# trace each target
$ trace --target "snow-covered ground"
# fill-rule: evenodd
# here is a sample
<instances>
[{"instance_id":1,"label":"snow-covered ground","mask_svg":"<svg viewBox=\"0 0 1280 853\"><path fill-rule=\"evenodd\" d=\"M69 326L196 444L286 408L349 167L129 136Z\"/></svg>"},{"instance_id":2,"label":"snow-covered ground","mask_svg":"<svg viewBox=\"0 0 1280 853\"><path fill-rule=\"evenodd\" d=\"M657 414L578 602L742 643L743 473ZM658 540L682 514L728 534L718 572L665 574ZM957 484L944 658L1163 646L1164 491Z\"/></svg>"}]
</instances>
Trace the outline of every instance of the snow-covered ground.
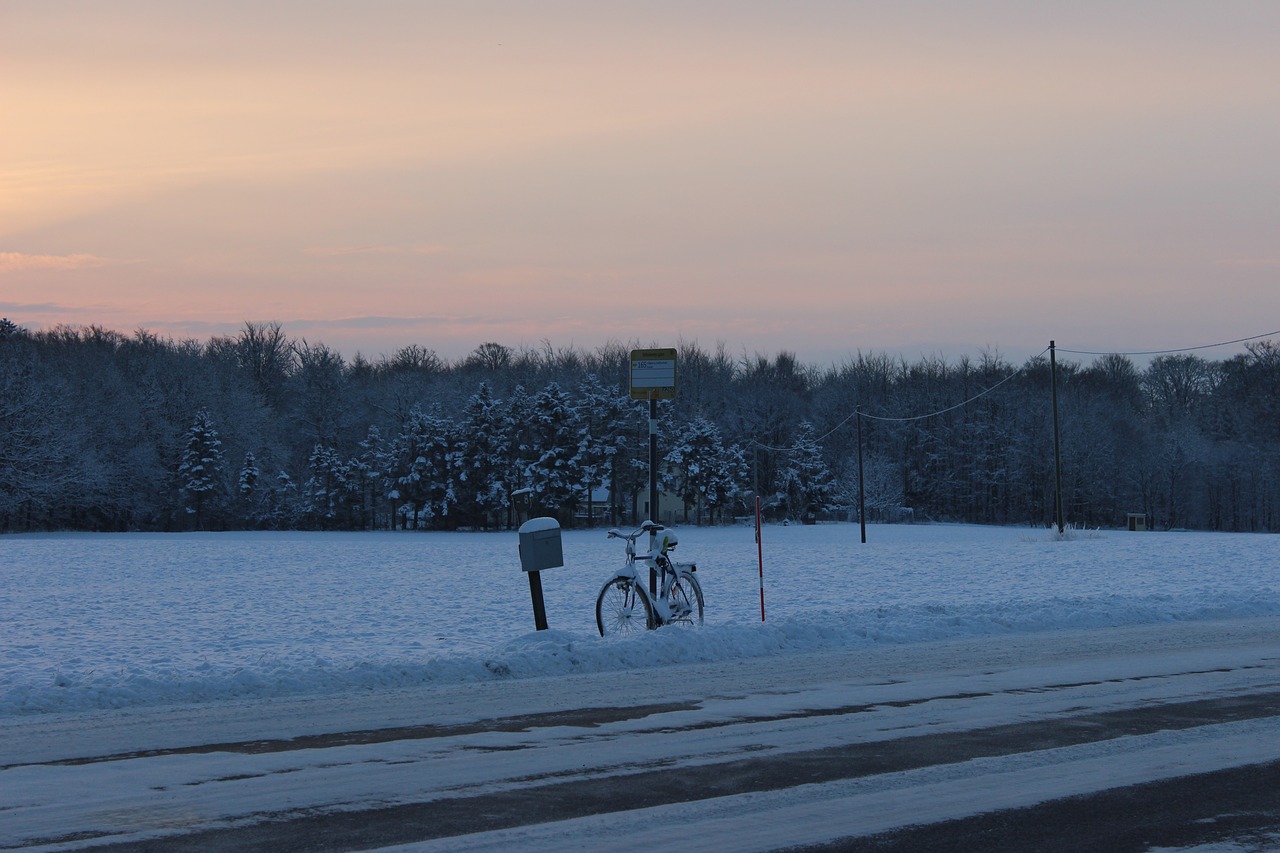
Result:
<instances>
[{"instance_id":1,"label":"snow-covered ground","mask_svg":"<svg viewBox=\"0 0 1280 853\"><path fill-rule=\"evenodd\" d=\"M564 533L565 566L542 573L551 631L536 632L515 533L28 535L0 538L0 847L54 851L120 842L217 842L224 849L273 849L278 832L327 841L335 820L357 828L350 845L420 851L585 849L651 849L673 825L711 851L767 850L893 831L1131 787L1174 785L1210 772L1246 782L1280 760L1280 725L1272 698L1280 685L1277 537L1188 533L1079 532L1062 541L1043 530L936 525L871 527L866 546L853 525L769 526L764 531L766 616L761 623L756 546L751 528L680 529L679 558L696 559L707 600L707 624L696 630L667 628L624 639L598 637L593 610L596 591L623 554L600 530ZM1218 804L1171 818L1174 850L1273 850L1280 832L1265 814L1240 830L1233 787ZM626 797L673 768L678 779L752 780L830 752L840 770L821 783L730 787L710 798L674 796L641 808ZM624 796L607 810L572 813L575 793L606 787ZM889 755L922 755L912 741L938 744L930 759L880 767ZM512 824L492 821L520 801L537 811ZM841 751L865 747L879 756L867 771ZM434 821L450 813L476 823L441 830ZM986 737L999 747L965 752Z\"/></svg>"},{"instance_id":2,"label":"snow-covered ground","mask_svg":"<svg viewBox=\"0 0 1280 853\"><path fill-rule=\"evenodd\" d=\"M406 687L627 669L676 662L702 662L793 652L907 644L933 640L1280 614L1280 540L1273 536L1190 533L1077 532L1062 542L1043 529L938 525L872 526L864 546L854 524L764 528L765 622L761 621L757 551L752 528L680 528L679 560L696 560L707 603L706 624L697 631L669 629L621 640L599 638L594 623L595 594L623 553L602 531L564 531L565 567L542 572L550 631L534 632L528 584L519 567L516 533L293 533L12 535L0 539L0 716L253 698L324 696L371 688Z\"/></svg>"}]
</instances>

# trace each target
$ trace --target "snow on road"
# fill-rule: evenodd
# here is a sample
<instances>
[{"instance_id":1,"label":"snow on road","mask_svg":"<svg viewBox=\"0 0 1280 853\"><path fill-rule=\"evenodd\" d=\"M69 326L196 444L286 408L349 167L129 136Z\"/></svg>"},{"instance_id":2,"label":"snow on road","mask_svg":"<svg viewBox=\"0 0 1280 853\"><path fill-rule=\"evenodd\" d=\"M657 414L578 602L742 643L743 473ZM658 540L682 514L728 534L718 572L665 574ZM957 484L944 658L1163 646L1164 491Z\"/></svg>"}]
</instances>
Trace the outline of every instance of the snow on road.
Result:
<instances>
[{"instance_id":1,"label":"snow on road","mask_svg":"<svg viewBox=\"0 0 1280 853\"><path fill-rule=\"evenodd\" d=\"M546 799L549 823L512 826L415 843L413 850L487 850L597 849L603 836L612 850L641 849L673 825L708 850L767 850L1028 804L1138 782L1280 759L1280 719L1273 716L1274 702L1224 721L1174 728L1164 721L1111 734L1096 720L1137 709L1186 706L1211 697L1248 697L1280 691L1280 619L1267 618L956 640L742 659L633 671L408 688L362 695L276 699L16 717L0 727L1 847L68 850L99 843L156 839L283 821L292 836L328 835L323 816L369 813L375 834L415 824L399 812L440 803L459 816L474 804L482 830L493 799L512 792ZM833 778L820 784L785 784L688 802L677 800L628 812L628 799L706 767L760 766L817 751L881 744L877 756L904 740L964 737L990 730L1005 753L956 757L943 752L923 766ZM609 812L557 818L549 805L574 801L564 787L583 782L598 790L615 779L623 793ZM1058 719L1086 735L1055 746L1034 728L1033 746L1020 749L1010 731ZM401 731L393 738L362 743L358 735L380 726L457 725L482 719L490 724L455 731ZM326 733L344 736L260 751L262 738ZM618 708L593 722L560 720L557 711ZM271 839L247 835L224 840L224 845L271 850Z\"/></svg>"}]
</instances>

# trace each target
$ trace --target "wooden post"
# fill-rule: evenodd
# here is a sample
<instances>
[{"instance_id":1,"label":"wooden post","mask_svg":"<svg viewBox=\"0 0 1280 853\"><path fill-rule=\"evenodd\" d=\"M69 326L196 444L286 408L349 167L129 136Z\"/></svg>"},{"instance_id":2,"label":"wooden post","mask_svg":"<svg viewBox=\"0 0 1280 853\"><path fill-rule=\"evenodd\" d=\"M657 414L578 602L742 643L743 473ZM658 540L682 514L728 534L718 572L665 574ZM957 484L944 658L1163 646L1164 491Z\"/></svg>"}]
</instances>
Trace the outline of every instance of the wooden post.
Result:
<instances>
[{"instance_id":1,"label":"wooden post","mask_svg":"<svg viewBox=\"0 0 1280 853\"><path fill-rule=\"evenodd\" d=\"M1051 369L1051 387L1054 445L1055 473L1055 519L1059 535L1064 534L1064 515L1062 495L1062 483L1059 416L1057 384L1056 350L1055 341L1051 340L1049 345Z\"/></svg>"},{"instance_id":2,"label":"wooden post","mask_svg":"<svg viewBox=\"0 0 1280 853\"><path fill-rule=\"evenodd\" d=\"M862 416L859 407L855 411L857 422L858 460L858 507L860 523L861 543L866 545L867 539L865 504L863 445Z\"/></svg>"}]
</instances>

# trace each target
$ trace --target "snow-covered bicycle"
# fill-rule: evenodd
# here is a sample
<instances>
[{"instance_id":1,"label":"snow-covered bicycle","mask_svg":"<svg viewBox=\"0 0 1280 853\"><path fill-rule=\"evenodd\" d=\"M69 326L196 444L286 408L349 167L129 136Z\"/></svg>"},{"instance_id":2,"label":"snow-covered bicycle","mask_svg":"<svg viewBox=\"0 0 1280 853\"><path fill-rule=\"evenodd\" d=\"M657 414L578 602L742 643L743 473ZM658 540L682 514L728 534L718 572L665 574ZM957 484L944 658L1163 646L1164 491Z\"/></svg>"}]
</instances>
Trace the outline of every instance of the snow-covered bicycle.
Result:
<instances>
[{"instance_id":1,"label":"snow-covered bicycle","mask_svg":"<svg viewBox=\"0 0 1280 853\"><path fill-rule=\"evenodd\" d=\"M608 538L619 538L625 540L626 560L624 567L609 578L601 589L596 602L597 625L602 636L610 634L627 634L670 624L691 626L703 623L704 596L695 575L696 563L675 563L667 553L679 543L676 535L659 524L646 520L639 529L627 535L615 528L608 531ZM647 581L638 568L641 564L660 572L656 596L650 592ZM636 539L645 534L651 534L650 553L636 555Z\"/></svg>"}]
</instances>

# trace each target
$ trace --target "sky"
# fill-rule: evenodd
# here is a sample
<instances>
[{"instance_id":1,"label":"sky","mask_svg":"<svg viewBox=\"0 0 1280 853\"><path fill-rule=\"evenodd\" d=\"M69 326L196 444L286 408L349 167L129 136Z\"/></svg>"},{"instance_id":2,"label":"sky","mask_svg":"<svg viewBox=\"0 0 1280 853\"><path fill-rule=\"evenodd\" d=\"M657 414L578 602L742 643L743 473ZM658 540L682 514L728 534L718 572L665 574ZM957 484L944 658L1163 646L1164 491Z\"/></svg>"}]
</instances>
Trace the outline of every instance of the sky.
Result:
<instances>
[{"instance_id":1,"label":"sky","mask_svg":"<svg viewBox=\"0 0 1280 853\"><path fill-rule=\"evenodd\" d=\"M95 324L127 332L142 328L178 338L234 334L246 321L282 323L287 334L373 358L415 343L457 360L483 342L590 349L605 343L724 345L731 354L790 350L806 362L834 363L858 352L1036 355L1053 339L1063 349L1137 351L1199 345L1280 330L1280 3L1235 1L874 3L855 0L576 2L491 2L167 0L4 0L0 15L0 314L27 328Z\"/></svg>"}]
</instances>

